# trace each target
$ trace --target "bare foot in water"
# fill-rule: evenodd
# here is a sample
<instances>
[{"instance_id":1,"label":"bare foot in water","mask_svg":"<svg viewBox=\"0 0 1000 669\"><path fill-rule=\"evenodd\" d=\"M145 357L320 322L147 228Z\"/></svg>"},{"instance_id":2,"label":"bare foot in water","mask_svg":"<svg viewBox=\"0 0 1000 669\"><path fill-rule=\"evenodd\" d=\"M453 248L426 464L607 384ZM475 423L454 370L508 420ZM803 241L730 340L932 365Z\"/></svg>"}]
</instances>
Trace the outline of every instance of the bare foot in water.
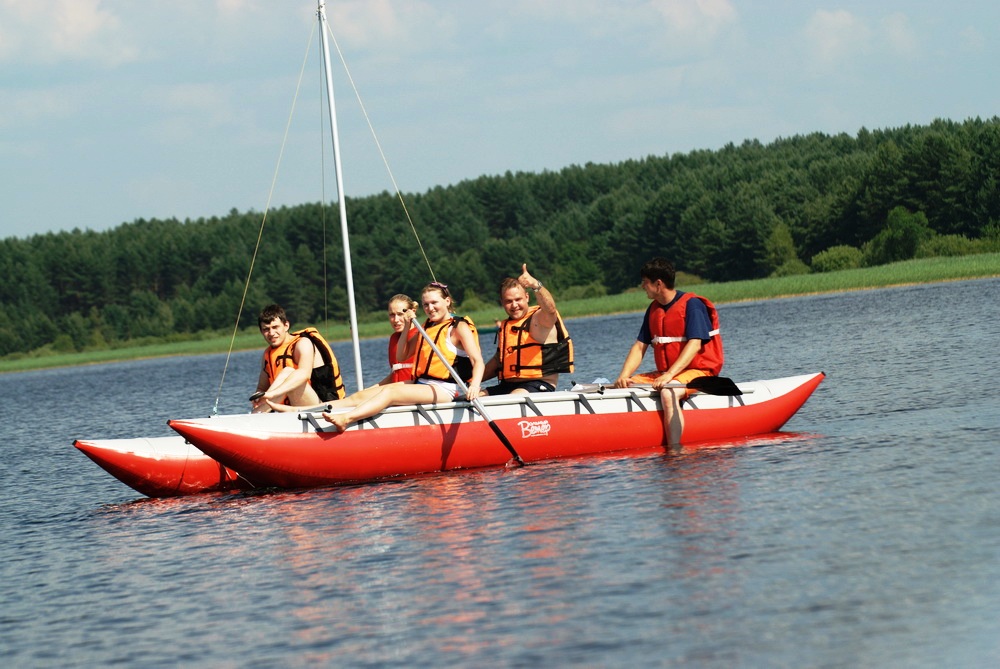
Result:
<instances>
[{"instance_id":1,"label":"bare foot in water","mask_svg":"<svg viewBox=\"0 0 1000 669\"><path fill-rule=\"evenodd\" d=\"M343 413L330 413L324 412L322 414L323 418L334 425L338 432L342 432L346 430L346 428L350 422L347 418L347 415Z\"/></svg>"}]
</instances>

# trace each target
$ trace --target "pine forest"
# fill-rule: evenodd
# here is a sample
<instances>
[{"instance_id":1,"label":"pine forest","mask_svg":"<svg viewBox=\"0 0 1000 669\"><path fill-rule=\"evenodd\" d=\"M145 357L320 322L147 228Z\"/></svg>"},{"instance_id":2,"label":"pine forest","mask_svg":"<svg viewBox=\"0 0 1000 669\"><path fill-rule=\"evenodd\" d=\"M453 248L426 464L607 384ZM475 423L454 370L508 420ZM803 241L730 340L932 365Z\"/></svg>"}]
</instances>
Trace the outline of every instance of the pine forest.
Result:
<instances>
[{"instance_id":1,"label":"pine forest","mask_svg":"<svg viewBox=\"0 0 1000 669\"><path fill-rule=\"evenodd\" d=\"M501 278L519 273L522 261L561 299L618 293L636 287L640 263L658 254L672 259L679 270L713 282L871 266L920 256L955 255L1000 250L1000 118L996 117L846 134L795 136L765 144L753 140L722 148L603 164L573 165L558 171L487 176L402 197L437 279L450 285L461 303L493 301ZM337 204L305 203L263 213L231 211L227 216L190 220L135 220L102 232L73 229L73 221L52 221L50 226L71 231L0 240L0 356L19 355L43 348L66 352L114 346L150 338L165 340L233 328L259 233L261 237L240 326L253 327L259 307L276 302L285 306L294 324L346 318L348 312ZM357 306L361 314L381 314L387 299L398 292L416 296L432 278L397 195L386 193L347 200Z\"/></svg>"}]
</instances>

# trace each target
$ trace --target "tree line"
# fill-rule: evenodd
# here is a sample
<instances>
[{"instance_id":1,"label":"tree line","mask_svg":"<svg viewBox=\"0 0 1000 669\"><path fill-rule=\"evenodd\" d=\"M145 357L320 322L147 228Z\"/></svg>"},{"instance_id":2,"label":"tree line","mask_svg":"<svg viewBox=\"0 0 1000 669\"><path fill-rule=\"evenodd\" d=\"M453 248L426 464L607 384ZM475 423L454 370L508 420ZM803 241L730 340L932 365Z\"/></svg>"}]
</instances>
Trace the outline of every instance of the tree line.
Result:
<instances>
[{"instance_id":1,"label":"tree line","mask_svg":"<svg viewBox=\"0 0 1000 669\"><path fill-rule=\"evenodd\" d=\"M1000 249L1000 117L879 130L861 129L855 136L815 134L779 139L767 145L753 139L721 148L602 164L573 165L558 171L485 176L403 197L436 278L450 285L466 304L492 300L500 280L527 263L562 299L617 293L637 285L637 267L654 254L672 258L679 269L714 282L879 264L924 255L964 254ZM231 330L248 286L240 327L254 326L257 309L270 302L283 303L295 324L345 318L348 312L337 204L310 203L263 213L251 211L195 220L137 220L103 232L76 230L0 240L0 357L42 350L75 351ZM416 294L432 278L397 195L386 193L346 200L358 311L379 313L394 293Z\"/></svg>"}]
</instances>

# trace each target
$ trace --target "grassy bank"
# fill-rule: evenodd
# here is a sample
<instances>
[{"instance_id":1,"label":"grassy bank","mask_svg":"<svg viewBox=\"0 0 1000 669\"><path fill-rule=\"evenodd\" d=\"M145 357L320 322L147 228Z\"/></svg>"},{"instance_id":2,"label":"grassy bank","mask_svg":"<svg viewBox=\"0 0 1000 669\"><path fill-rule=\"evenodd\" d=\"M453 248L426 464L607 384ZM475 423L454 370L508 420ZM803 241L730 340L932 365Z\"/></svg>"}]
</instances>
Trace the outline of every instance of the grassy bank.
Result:
<instances>
[{"instance_id":1,"label":"grassy bank","mask_svg":"<svg viewBox=\"0 0 1000 669\"><path fill-rule=\"evenodd\" d=\"M903 285L1000 276L1000 253L921 259L868 268L826 273L713 284L707 283L697 284L696 291L718 304L732 302ZM230 348L230 334L190 341L161 343L67 354L51 353L0 360L0 373L166 356L224 353ZM644 310L648 302L643 291L636 290L617 295L566 301L559 300L559 308L565 318L633 312ZM259 333L252 329L238 334L233 343L233 351L262 348L263 343ZM383 318L376 321L359 323L359 337L366 338L388 336L389 327ZM351 338L350 330L346 322L318 326L331 341L343 341ZM468 312L475 322L486 327L504 314L497 308ZM695 287L678 285L682 290ZM304 324L292 323L297 327Z\"/></svg>"}]
</instances>

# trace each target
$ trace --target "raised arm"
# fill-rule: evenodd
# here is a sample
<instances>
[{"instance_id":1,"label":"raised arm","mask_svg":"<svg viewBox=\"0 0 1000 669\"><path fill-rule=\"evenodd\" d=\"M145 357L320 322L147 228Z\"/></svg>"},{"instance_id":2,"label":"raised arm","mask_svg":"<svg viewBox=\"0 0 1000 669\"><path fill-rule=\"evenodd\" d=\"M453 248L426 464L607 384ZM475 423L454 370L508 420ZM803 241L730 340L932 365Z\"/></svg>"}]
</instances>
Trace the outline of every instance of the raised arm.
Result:
<instances>
[{"instance_id":1,"label":"raised arm","mask_svg":"<svg viewBox=\"0 0 1000 669\"><path fill-rule=\"evenodd\" d=\"M407 310L404 314L405 325L398 340L396 358L400 361L408 360L416 354L421 342L421 337L412 337L410 334L412 327L412 322L416 315L415 310Z\"/></svg>"},{"instance_id":2,"label":"raised arm","mask_svg":"<svg viewBox=\"0 0 1000 669\"><path fill-rule=\"evenodd\" d=\"M522 264L522 273L518 278L518 282L524 289L533 291L540 309L532 319L540 327L546 329L552 328L557 321L558 313L554 298L549 290L537 279L530 274L526 264Z\"/></svg>"}]
</instances>

